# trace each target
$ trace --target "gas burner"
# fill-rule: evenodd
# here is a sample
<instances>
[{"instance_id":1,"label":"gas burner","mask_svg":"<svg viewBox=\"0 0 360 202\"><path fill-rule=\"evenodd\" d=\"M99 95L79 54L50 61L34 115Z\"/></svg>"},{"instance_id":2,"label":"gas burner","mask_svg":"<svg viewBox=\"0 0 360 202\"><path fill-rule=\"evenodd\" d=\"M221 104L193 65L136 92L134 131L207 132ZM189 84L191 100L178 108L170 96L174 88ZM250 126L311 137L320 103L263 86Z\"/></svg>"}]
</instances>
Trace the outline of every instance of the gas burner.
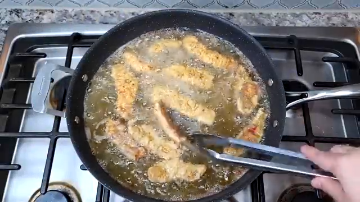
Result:
<instances>
[{"instance_id":1,"label":"gas burner","mask_svg":"<svg viewBox=\"0 0 360 202\"><path fill-rule=\"evenodd\" d=\"M280 196L277 202L305 202L303 201L312 202L335 202L327 195L323 194L323 192L321 192L321 198L318 197L315 189L309 184L296 184L286 189Z\"/></svg>"},{"instance_id":2,"label":"gas burner","mask_svg":"<svg viewBox=\"0 0 360 202\"><path fill-rule=\"evenodd\" d=\"M51 182L48 187L48 191L43 195L40 193L40 189L37 190L31 197L29 201L30 202L50 202L48 201L57 202L81 202L81 198L78 192L74 187L69 184L62 182Z\"/></svg>"},{"instance_id":3,"label":"gas burner","mask_svg":"<svg viewBox=\"0 0 360 202\"><path fill-rule=\"evenodd\" d=\"M49 102L50 102L51 106L53 109L57 109L58 104L63 100L64 92L66 92L68 88L71 78L71 76L65 76L55 83L51 90ZM64 111L66 108L66 101L64 104Z\"/></svg>"},{"instance_id":4,"label":"gas burner","mask_svg":"<svg viewBox=\"0 0 360 202\"><path fill-rule=\"evenodd\" d=\"M66 194L59 191L49 191L42 195L41 195L35 199L35 202L50 202L48 201L57 202L71 202L69 198Z\"/></svg>"}]
</instances>

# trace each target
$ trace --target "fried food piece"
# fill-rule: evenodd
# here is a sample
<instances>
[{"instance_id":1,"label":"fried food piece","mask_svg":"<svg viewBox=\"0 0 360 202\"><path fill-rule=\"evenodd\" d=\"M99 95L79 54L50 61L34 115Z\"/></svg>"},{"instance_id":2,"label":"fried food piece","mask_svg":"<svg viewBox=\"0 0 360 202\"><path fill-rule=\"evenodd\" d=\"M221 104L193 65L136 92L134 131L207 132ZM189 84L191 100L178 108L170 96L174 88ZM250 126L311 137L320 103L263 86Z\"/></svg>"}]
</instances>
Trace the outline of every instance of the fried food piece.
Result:
<instances>
[{"instance_id":1,"label":"fried food piece","mask_svg":"<svg viewBox=\"0 0 360 202\"><path fill-rule=\"evenodd\" d=\"M153 166L148 169L148 176L150 181L155 182L163 183L172 181L176 180L180 180L190 182L198 180L204 174L206 170L206 166L201 164L198 164L186 163L179 159L170 159L172 160L167 160L157 163Z\"/></svg>"},{"instance_id":2,"label":"fried food piece","mask_svg":"<svg viewBox=\"0 0 360 202\"><path fill-rule=\"evenodd\" d=\"M202 89L208 89L212 87L213 86L213 82L214 76L209 72L198 68L194 68L183 65L173 65L163 70L164 73L190 84Z\"/></svg>"},{"instance_id":3,"label":"fried food piece","mask_svg":"<svg viewBox=\"0 0 360 202\"><path fill-rule=\"evenodd\" d=\"M158 53L162 52L167 49L171 48L175 49L176 48L180 48L182 44L182 41L175 39L162 39L157 41L150 46L149 51L151 53Z\"/></svg>"},{"instance_id":4,"label":"fried food piece","mask_svg":"<svg viewBox=\"0 0 360 202\"><path fill-rule=\"evenodd\" d=\"M260 108L257 112L252 121L250 125L245 128L247 130L244 130L235 137L241 139L242 139L253 142L259 142L264 132L267 115L263 108Z\"/></svg>"},{"instance_id":5,"label":"fried food piece","mask_svg":"<svg viewBox=\"0 0 360 202\"><path fill-rule=\"evenodd\" d=\"M251 81L250 75L248 73L242 65L239 65L237 69L234 72L234 76L236 79L236 80L233 87L234 89L240 91L242 89L243 85L246 81Z\"/></svg>"},{"instance_id":6,"label":"fried food piece","mask_svg":"<svg viewBox=\"0 0 360 202\"><path fill-rule=\"evenodd\" d=\"M160 125L169 138L179 145L183 146L185 146L180 148L185 148L196 153L197 154L199 148L188 140L187 136L181 132L181 130L174 124L166 111L166 109L161 102L157 102L159 103L155 103L154 109L154 113L158 120Z\"/></svg>"},{"instance_id":7,"label":"fried food piece","mask_svg":"<svg viewBox=\"0 0 360 202\"><path fill-rule=\"evenodd\" d=\"M113 121L115 120L108 119L106 123L106 127L105 130L106 134L111 142L114 143L121 153L131 160L136 161L145 156L146 153L144 148L139 146L131 137L126 131L126 126L118 121Z\"/></svg>"},{"instance_id":8,"label":"fried food piece","mask_svg":"<svg viewBox=\"0 0 360 202\"><path fill-rule=\"evenodd\" d=\"M150 72L155 70L156 69L152 66L144 62L140 61L136 55L134 53L130 52L124 52L123 55L123 57L125 61L125 63L129 64L131 67L133 69L138 72Z\"/></svg>"},{"instance_id":9,"label":"fried food piece","mask_svg":"<svg viewBox=\"0 0 360 202\"><path fill-rule=\"evenodd\" d=\"M255 109L258 104L259 99L260 89L256 82L252 81L248 73L246 72L244 67L239 66L239 67L235 72L235 76L237 79L233 86L235 90L235 97L238 97L236 101L238 110L241 114L248 115Z\"/></svg>"},{"instance_id":10,"label":"fried food piece","mask_svg":"<svg viewBox=\"0 0 360 202\"><path fill-rule=\"evenodd\" d=\"M194 119L198 120L198 121L208 125L212 125L214 121L216 115L214 110L208 108L202 104L196 102L188 97L181 94L177 91L168 88L163 86L157 86L153 88L152 98L154 103L161 101L168 107L178 111L182 114Z\"/></svg>"},{"instance_id":11,"label":"fried food piece","mask_svg":"<svg viewBox=\"0 0 360 202\"><path fill-rule=\"evenodd\" d=\"M250 81L243 83L241 90L240 91L240 96L237 100L236 102L237 104L237 108L240 113L246 115L250 114L257 106L258 105L260 89L256 82Z\"/></svg>"},{"instance_id":12,"label":"fried food piece","mask_svg":"<svg viewBox=\"0 0 360 202\"><path fill-rule=\"evenodd\" d=\"M228 70L234 68L238 65L236 61L232 58L221 54L216 51L208 49L205 45L200 42L195 36L187 36L183 38L183 47L190 53L196 56L202 61L211 65L217 68Z\"/></svg>"},{"instance_id":13,"label":"fried food piece","mask_svg":"<svg viewBox=\"0 0 360 202\"><path fill-rule=\"evenodd\" d=\"M261 140L262 137L264 132L267 115L264 110L264 109L260 108L257 112L249 126L245 127L236 137L236 138L252 142L257 143ZM225 147L223 152L230 155L236 156L240 156L244 152L244 148Z\"/></svg>"},{"instance_id":14,"label":"fried food piece","mask_svg":"<svg viewBox=\"0 0 360 202\"><path fill-rule=\"evenodd\" d=\"M132 113L132 106L136 98L137 91L139 86L138 81L134 75L134 74L126 70L126 68L121 64L116 64L112 69L111 75L114 80L114 82L117 94L117 99L116 104L117 110L122 117L126 119L130 118L129 117Z\"/></svg>"},{"instance_id":15,"label":"fried food piece","mask_svg":"<svg viewBox=\"0 0 360 202\"><path fill-rule=\"evenodd\" d=\"M242 91L242 94L246 97L252 97L257 96L259 92L259 88L257 84L254 82L246 82L242 88L241 93Z\"/></svg>"},{"instance_id":16,"label":"fried food piece","mask_svg":"<svg viewBox=\"0 0 360 202\"><path fill-rule=\"evenodd\" d=\"M168 115L165 108L161 102L157 102L154 106L154 113L157 118L158 121L164 131L174 142L179 144L187 139L186 138L183 134L182 134L177 126L173 124Z\"/></svg>"},{"instance_id":17,"label":"fried food piece","mask_svg":"<svg viewBox=\"0 0 360 202\"><path fill-rule=\"evenodd\" d=\"M133 139L151 153L160 157L160 158L167 159L178 158L181 156L181 152L182 152L178 145L172 141L167 140L159 135L154 129L154 128L149 125L138 125L130 124L129 127L129 132Z\"/></svg>"}]
</instances>

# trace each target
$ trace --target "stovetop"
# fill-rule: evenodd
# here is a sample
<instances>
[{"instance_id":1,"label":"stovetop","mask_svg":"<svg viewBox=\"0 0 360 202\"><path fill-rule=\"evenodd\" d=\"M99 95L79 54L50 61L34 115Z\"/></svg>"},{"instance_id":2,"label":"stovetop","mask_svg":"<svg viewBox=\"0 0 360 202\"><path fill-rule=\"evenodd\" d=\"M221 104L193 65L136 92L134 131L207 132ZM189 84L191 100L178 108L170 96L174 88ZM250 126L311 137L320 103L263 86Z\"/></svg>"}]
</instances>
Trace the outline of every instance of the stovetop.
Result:
<instances>
[{"instance_id":1,"label":"stovetop","mask_svg":"<svg viewBox=\"0 0 360 202\"><path fill-rule=\"evenodd\" d=\"M0 197L6 202L28 201L35 191L40 188L41 194L54 187L48 182L65 182L73 186L79 193L84 202L92 201L105 202L121 202L125 200L105 188L95 180L82 164L75 152L70 141L65 119L35 112L31 109L30 96L31 85L38 70L44 67L45 63L50 62L69 67L75 69L81 58L93 42L114 25L42 24L16 24L9 27L0 61L1 84L0 97L0 173ZM359 57L360 37L359 30L355 28L266 27L243 27L249 32L264 46L273 60L278 75L283 81L286 90L308 90L334 87L360 82L359 67L360 69ZM360 106L357 100L343 99L335 99L312 102L287 111L285 129L280 147L298 151L302 144L310 144L322 149L328 149L334 144L347 144L360 145L358 119ZM285 174L264 173L247 188L228 200L231 201L276 202L284 190L296 184L308 185L308 179ZM54 81L52 85L56 84L64 75L57 72L53 77Z\"/></svg>"}]
</instances>

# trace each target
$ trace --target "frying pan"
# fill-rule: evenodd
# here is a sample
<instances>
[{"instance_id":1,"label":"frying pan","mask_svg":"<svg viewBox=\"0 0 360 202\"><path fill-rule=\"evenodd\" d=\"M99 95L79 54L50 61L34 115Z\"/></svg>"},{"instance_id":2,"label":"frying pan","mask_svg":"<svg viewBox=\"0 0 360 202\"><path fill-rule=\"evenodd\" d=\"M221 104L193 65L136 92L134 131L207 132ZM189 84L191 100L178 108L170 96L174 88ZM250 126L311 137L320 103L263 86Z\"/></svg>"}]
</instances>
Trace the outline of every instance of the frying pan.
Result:
<instances>
[{"instance_id":1,"label":"frying pan","mask_svg":"<svg viewBox=\"0 0 360 202\"><path fill-rule=\"evenodd\" d=\"M50 64L39 72L34 83L32 97L32 103L35 111L67 117L67 123L72 143L78 155L90 173L102 184L117 194L136 202L142 201L157 202L162 200L150 198L146 196L138 194L123 186L115 180L101 167L96 158L92 153L90 147L85 130L84 119L84 100L87 87L103 62L121 46L145 33L166 28L170 28L185 27L194 30L201 30L219 37L229 42L239 49L251 62L261 78L265 82L270 108L269 125L265 130L263 144L278 147L280 142L285 120L285 94L281 80L276 75L272 61L264 49L255 39L242 29L228 21L219 17L199 11L187 10L162 10L144 14L130 19L116 26L103 35L97 42L92 45L83 57L77 67L74 71L68 68ZM66 113L47 108L45 102L50 86L51 71L60 70L72 75L72 77L66 99L67 106ZM249 185L262 172L254 170L248 170L241 178L226 188L219 192L193 201L202 202L222 200L233 195Z\"/></svg>"}]
</instances>

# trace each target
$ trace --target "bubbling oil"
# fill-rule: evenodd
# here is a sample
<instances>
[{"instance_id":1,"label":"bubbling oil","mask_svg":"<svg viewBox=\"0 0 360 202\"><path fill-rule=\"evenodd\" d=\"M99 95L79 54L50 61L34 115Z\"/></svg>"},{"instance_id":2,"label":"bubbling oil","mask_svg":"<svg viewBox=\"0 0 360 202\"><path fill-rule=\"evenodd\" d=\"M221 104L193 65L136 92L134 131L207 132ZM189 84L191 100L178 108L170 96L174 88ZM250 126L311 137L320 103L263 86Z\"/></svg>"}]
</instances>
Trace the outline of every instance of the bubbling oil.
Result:
<instances>
[{"instance_id":1,"label":"bubbling oil","mask_svg":"<svg viewBox=\"0 0 360 202\"><path fill-rule=\"evenodd\" d=\"M105 133L104 123L107 118L115 119L120 118L115 109L117 95L111 73L112 65L122 62L128 70L135 74L139 82L139 87L133 109L134 109L133 118L143 123L152 125L165 139L166 137L153 114L153 104L151 100L151 93L154 86L164 85L177 90L214 110L217 114L213 125L208 126L186 117L175 111L169 110L171 117L184 133L189 133L196 131L234 137L249 123L254 115L242 116L237 112L236 102L233 96L235 91L232 87L236 79L233 72L225 71L202 62L182 48L168 50L155 55L149 52L147 48L160 39L181 39L187 35L197 36L207 47L234 58L245 67L252 80L257 81L262 90L259 106L268 110L267 97L263 82L258 76L251 63L238 49L228 42L213 35L199 31L189 30L184 28L178 29L165 29L145 34L122 46L111 56L101 66L88 87L84 105L85 109L85 123L89 138L89 143L93 153L97 158L100 165L115 179L124 186L142 195L167 201L184 201L198 199L219 192L240 178L247 171L239 166L221 165L206 161L207 170L200 180L192 182L176 181L165 183L154 183L148 180L147 169L160 160L159 158L149 155L136 162L127 159L107 137ZM214 75L214 86L210 89L200 89L165 75L160 71L149 73L139 73L132 70L122 59L123 51L130 51L136 54L141 61L148 63L160 70L175 64L182 64L206 70ZM182 157L185 161L195 163L204 163L200 158L193 154L185 152Z\"/></svg>"}]
</instances>

